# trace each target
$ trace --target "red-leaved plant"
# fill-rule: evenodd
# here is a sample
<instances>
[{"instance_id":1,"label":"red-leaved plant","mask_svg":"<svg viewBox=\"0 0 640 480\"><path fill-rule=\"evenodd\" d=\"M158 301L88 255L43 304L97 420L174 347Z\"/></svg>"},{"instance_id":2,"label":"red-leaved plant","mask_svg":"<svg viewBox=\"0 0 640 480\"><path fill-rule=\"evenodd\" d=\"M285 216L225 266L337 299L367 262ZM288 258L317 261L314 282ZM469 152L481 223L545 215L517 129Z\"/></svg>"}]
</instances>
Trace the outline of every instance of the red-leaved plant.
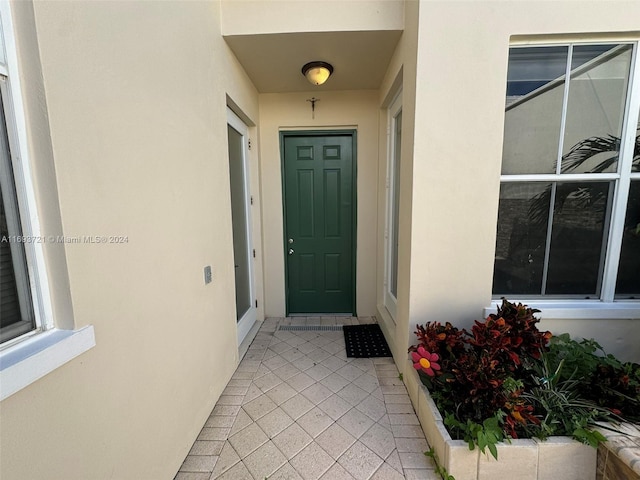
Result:
<instances>
[{"instance_id":1,"label":"red-leaved plant","mask_svg":"<svg viewBox=\"0 0 640 480\"><path fill-rule=\"evenodd\" d=\"M440 368L432 378L419 370L421 380L430 390L440 410L451 413L461 422L472 421L481 423L488 418L498 415L502 417L504 433L514 438L518 438L518 432L529 423L535 423L539 421L533 414L533 407L520 397L525 385L513 379L528 378L528 375L519 375L519 371L526 368L541 355L552 335L548 332L540 332L535 325L540 321L533 316L539 311L520 304L513 304L504 299L502 305L483 322L476 321L471 330L459 329L448 323L429 322L424 326L416 326L419 344L410 348L411 353L421 347L432 354L438 354Z\"/></svg>"}]
</instances>

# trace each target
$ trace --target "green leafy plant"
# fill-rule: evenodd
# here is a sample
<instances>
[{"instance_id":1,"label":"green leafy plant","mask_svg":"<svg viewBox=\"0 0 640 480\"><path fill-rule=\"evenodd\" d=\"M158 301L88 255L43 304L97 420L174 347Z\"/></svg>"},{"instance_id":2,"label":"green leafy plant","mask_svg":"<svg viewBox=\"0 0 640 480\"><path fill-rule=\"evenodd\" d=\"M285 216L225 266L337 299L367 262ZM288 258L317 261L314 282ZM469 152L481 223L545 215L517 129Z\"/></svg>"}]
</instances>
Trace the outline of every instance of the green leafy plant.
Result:
<instances>
[{"instance_id":1,"label":"green leafy plant","mask_svg":"<svg viewBox=\"0 0 640 480\"><path fill-rule=\"evenodd\" d=\"M433 447L428 451L423 454L430 458L434 464L434 469L436 473L444 480L455 480L455 477L449 474L446 469L440 463Z\"/></svg>"},{"instance_id":2,"label":"green leafy plant","mask_svg":"<svg viewBox=\"0 0 640 480\"><path fill-rule=\"evenodd\" d=\"M419 344L410 348L418 374L445 418L445 423L452 437L465 440L472 449L475 445L497 457L497 443L512 438L545 438L552 435L568 435L595 447L605 439L594 427L599 420L637 419L640 414L640 370L637 364L621 362L605 352L595 340L572 340L567 333L553 337L550 333L537 330L537 310L503 300L501 307L483 322L476 321L470 332L447 323L431 322L416 328Z\"/></svg>"},{"instance_id":3,"label":"green leafy plant","mask_svg":"<svg viewBox=\"0 0 640 480\"><path fill-rule=\"evenodd\" d=\"M577 383L576 388L582 396L594 402L600 407L609 409L613 413L635 422L640 421L640 365L630 362L622 363L612 355L606 353L602 346L593 339L577 341L570 338L569 334L562 334L552 339L548 356L548 360L552 363L552 367L564 362L564 368L559 372L560 378L566 380L572 377Z\"/></svg>"},{"instance_id":4,"label":"green leafy plant","mask_svg":"<svg viewBox=\"0 0 640 480\"><path fill-rule=\"evenodd\" d=\"M598 420L613 420L613 414L607 409L599 406L594 402L581 396L579 389L579 381L571 377L565 378L563 374L565 367L565 359L561 360L555 368L550 368L550 355L543 357L537 368L538 375L534 377L536 386L523 395L535 407L541 418L539 424L529 428L531 435L543 439L553 435L570 435L578 440L596 447L601 442L607 439L593 428Z\"/></svg>"},{"instance_id":5,"label":"green leafy plant","mask_svg":"<svg viewBox=\"0 0 640 480\"><path fill-rule=\"evenodd\" d=\"M468 443L470 451L474 449L477 444L483 454L487 448L493 457L497 460L498 458L497 444L505 439L504 433L501 426L504 414L497 414L492 417L485 419L481 424L468 420L465 422L458 421L453 414L450 413L445 416L444 422L452 431L457 433L462 439Z\"/></svg>"}]
</instances>

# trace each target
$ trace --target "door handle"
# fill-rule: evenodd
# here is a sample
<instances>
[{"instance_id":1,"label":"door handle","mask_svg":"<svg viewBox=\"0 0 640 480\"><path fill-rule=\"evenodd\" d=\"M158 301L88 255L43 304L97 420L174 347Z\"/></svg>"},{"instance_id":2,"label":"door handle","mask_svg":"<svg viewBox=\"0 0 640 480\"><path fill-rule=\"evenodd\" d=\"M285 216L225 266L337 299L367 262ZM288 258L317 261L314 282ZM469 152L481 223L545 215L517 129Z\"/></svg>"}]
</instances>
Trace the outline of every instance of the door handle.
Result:
<instances>
[{"instance_id":1,"label":"door handle","mask_svg":"<svg viewBox=\"0 0 640 480\"><path fill-rule=\"evenodd\" d=\"M294 253L294 250L290 248L288 251L288 254L291 255Z\"/></svg>"}]
</instances>

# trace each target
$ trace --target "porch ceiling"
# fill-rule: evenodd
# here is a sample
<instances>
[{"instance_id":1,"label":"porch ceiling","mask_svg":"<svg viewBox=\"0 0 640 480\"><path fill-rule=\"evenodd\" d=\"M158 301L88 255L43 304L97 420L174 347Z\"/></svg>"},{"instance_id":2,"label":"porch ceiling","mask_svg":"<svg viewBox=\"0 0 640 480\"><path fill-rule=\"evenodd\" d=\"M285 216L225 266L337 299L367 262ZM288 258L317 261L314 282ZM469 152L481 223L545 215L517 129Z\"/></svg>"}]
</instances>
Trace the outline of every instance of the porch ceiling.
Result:
<instances>
[{"instance_id":1,"label":"porch ceiling","mask_svg":"<svg viewBox=\"0 0 640 480\"><path fill-rule=\"evenodd\" d=\"M308 91L377 89L380 85L392 55L402 32L397 30L380 31L291 33L281 34L235 35L223 37L232 50L260 93L278 93ZM313 88L301 73L302 66L308 62L317 60L326 61L334 66L334 73L324 85Z\"/></svg>"}]
</instances>

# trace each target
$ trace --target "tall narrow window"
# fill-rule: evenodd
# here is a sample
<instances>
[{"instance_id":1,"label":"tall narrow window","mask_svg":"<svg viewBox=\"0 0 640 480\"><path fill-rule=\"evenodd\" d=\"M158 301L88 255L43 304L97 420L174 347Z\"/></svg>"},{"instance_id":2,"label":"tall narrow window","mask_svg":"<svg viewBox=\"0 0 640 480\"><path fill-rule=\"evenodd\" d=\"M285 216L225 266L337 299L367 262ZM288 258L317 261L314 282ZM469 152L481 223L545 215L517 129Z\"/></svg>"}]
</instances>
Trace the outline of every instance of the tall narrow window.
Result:
<instances>
[{"instance_id":1,"label":"tall narrow window","mask_svg":"<svg viewBox=\"0 0 640 480\"><path fill-rule=\"evenodd\" d=\"M395 319L396 313L398 290L398 256L399 248L400 184L401 149L402 117L402 109L401 96L399 95L393 103L389 110L389 152L387 186L387 215L386 238L386 257L385 306Z\"/></svg>"},{"instance_id":2,"label":"tall narrow window","mask_svg":"<svg viewBox=\"0 0 640 480\"><path fill-rule=\"evenodd\" d=\"M247 145L248 140L247 136L248 130L243 121L232 111L228 108L227 115L228 123L227 128L228 138L232 228L234 255L235 287L236 295L236 311L238 343L242 342L253 326L257 317L253 276L253 247L251 233L251 202Z\"/></svg>"},{"instance_id":3,"label":"tall narrow window","mask_svg":"<svg viewBox=\"0 0 640 480\"><path fill-rule=\"evenodd\" d=\"M638 173L640 162L640 146L637 105L640 94L640 78L634 78L632 68L635 51L635 44L571 44L554 46L514 47L510 49L507 85L502 169L493 288L494 295L589 298L611 301L616 297L639 298L637 240L640 236Z\"/></svg>"}]
</instances>

